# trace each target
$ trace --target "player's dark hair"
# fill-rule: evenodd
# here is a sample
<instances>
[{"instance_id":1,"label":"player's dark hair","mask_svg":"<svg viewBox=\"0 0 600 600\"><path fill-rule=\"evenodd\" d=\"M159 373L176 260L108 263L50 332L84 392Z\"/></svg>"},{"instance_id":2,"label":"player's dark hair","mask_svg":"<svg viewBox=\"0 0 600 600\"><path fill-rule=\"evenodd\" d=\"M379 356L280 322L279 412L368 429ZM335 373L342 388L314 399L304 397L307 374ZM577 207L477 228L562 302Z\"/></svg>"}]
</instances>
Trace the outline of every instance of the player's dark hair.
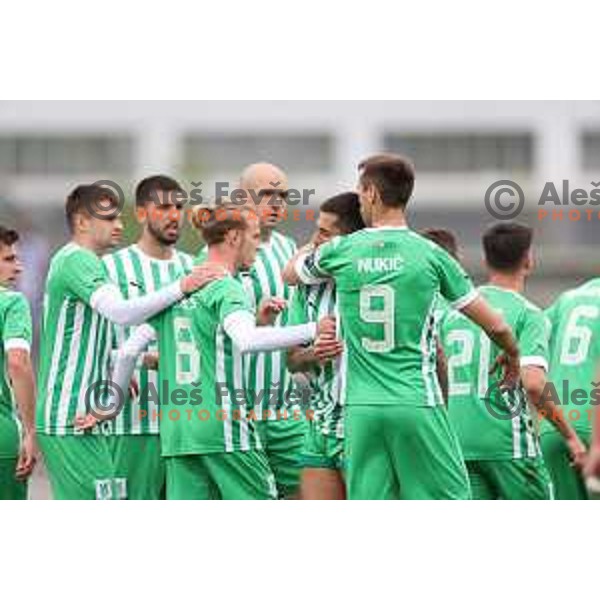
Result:
<instances>
[{"instance_id":1,"label":"player's dark hair","mask_svg":"<svg viewBox=\"0 0 600 600\"><path fill-rule=\"evenodd\" d=\"M415 171L412 162L404 156L393 154L378 154L363 160L358 166L361 186L374 185L379 193L382 203L388 207L403 208L407 205L413 191L415 176Z\"/></svg>"},{"instance_id":2,"label":"player's dark hair","mask_svg":"<svg viewBox=\"0 0 600 600\"><path fill-rule=\"evenodd\" d=\"M227 233L233 230L245 231L248 226L247 219L252 218L259 219L254 210L247 206L237 206L230 202L224 202L212 207L201 207L193 214L192 223L196 228L200 230L202 236L207 245L214 245L223 242Z\"/></svg>"},{"instance_id":3,"label":"player's dark hair","mask_svg":"<svg viewBox=\"0 0 600 600\"><path fill-rule=\"evenodd\" d=\"M365 224L360 213L360 206L359 197L356 193L350 192L345 192L329 198L323 202L320 208L321 212L332 214L337 217L337 226L344 234L348 234L364 228Z\"/></svg>"},{"instance_id":4,"label":"player's dark hair","mask_svg":"<svg viewBox=\"0 0 600 600\"><path fill-rule=\"evenodd\" d=\"M139 182L135 191L135 200L137 208L144 207L147 202L157 200L157 191L169 192L173 191L180 192L184 191L178 182L172 178L164 175L157 175L148 177Z\"/></svg>"},{"instance_id":5,"label":"player's dark hair","mask_svg":"<svg viewBox=\"0 0 600 600\"><path fill-rule=\"evenodd\" d=\"M85 212L90 216L94 216L94 210L105 201L108 200L118 207L119 202L114 192L109 188L94 184L89 185L83 184L74 188L68 196L66 202L65 211L67 223L70 231L74 232L74 219L75 215Z\"/></svg>"},{"instance_id":6,"label":"player's dark hair","mask_svg":"<svg viewBox=\"0 0 600 600\"><path fill-rule=\"evenodd\" d=\"M458 245L456 235L451 230L442 228L426 228L419 233L443 248L452 256L456 259L458 259Z\"/></svg>"},{"instance_id":7,"label":"player's dark hair","mask_svg":"<svg viewBox=\"0 0 600 600\"><path fill-rule=\"evenodd\" d=\"M485 257L487 264L492 268L501 271L514 271L520 266L532 244L533 236L533 229L527 226L516 223L504 223L494 225L486 230L482 238Z\"/></svg>"},{"instance_id":8,"label":"player's dark hair","mask_svg":"<svg viewBox=\"0 0 600 600\"><path fill-rule=\"evenodd\" d=\"M16 243L19 239L19 235L16 230L7 228L1 225L0 226L0 244L2 245L11 246Z\"/></svg>"}]
</instances>

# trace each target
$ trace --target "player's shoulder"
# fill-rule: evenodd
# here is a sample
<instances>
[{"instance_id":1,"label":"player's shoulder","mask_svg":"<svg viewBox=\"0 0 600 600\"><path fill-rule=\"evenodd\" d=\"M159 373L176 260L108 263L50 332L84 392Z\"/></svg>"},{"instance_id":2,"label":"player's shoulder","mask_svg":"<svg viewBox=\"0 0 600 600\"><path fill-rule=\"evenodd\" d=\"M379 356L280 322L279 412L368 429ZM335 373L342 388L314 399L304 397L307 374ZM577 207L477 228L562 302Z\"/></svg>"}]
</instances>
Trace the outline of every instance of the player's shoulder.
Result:
<instances>
[{"instance_id":1,"label":"player's shoulder","mask_svg":"<svg viewBox=\"0 0 600 600\"><path fill-rule=\"evenodd\" d=\"M297 250L297 245L294 239L290 236L286 234L282 233L278 231L272 231L272 241L281 247L286 251L293 254Z\"/></svg>"},{"instance_id":2,"label":"player's shoulder","mask_svg":"<svg viewBox=\"0 0 600 600\"><path fill-rule=\"evenodd\" d=\"M209 305L222 301L224 299L241 294L245 296L245 292L243 284L235 277L231 275L226 276L209 283L203 288L196 293L198 297L204 304Z\"/></svg>"},{"instance_id":3,"label":"player's shoulder","mask_svg":"<svg viewBox=\"0 0 600 600\"><path fill-rule=\"evenodd\" d=\"M80 265L90 265L96 263L102 264L100 258L92 251L77 244L70 242L58 249L52 257L49 267L49 277L61 275L66 271Z\"/></svg>"},{"instance_id":4,"label":"player's shoulder","mask_svg":"<svg viewBox=\"0 0 600 600\"><path fill-rule=\"evenodd\" d=\"M507 310L512 308L518 312L522 312L528 314L543 315L543 310L529 299L522 294L516 291L489 284L485 284L478 287L479 292L494 308L505 309Z\"/></svg>"},{"instance_id":5,"label":"player's shoulder","mask_svg":"<svg viewBox=\"0 0 600 600\"><path fill-rule=\"evenodd\" d=\"M186 252L181 250L175 249L175 255L180 261L181 262L187 265L191 265L194 263L195 257L190 254Z\"/></svg>"},{"instance_id":6,"label":"player's shoulder","mask_svg":"<svg viewBox=\"0 0 600 600\"><path fill-rule=\"evenodd\" d=\"M0 288L0 310L4 313L10 309L14 309L16 307L22 307L28 310L30 306L27 297L21 292L16 290Z\"/></svg>"},{"instance_id":7,"label":"player's shoulder","mask_svg":"<svg viewBox=\"0 0 600 600\"><path fill-rule=\"evenodd\" d=\"M135 243L130 245L124 246L111 252L104 254L101 258L102 262L107 265L112 264L116 262L125 262L134 259L138 256L138 251Z\"/></svg>"},{"instance_id":8,"label":"player's shoulder","mask_svg":"<svg viewBox=\"0 0 600 600\"><path fill-rule=\"evenodd\" d=\"M414 251L419 253L419 255L435 261L447 259L455 260L445 249L438 244L414 230L410 228L406 228L406 242Z\"/></svg>"}]
</instances>

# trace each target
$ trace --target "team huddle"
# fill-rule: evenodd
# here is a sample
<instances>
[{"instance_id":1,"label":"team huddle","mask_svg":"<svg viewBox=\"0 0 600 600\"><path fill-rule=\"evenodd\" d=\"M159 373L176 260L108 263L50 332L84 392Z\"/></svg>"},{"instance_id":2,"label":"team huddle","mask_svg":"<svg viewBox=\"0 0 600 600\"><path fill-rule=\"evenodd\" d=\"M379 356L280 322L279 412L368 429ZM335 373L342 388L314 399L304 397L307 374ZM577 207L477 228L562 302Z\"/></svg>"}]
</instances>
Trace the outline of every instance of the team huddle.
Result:
<instances>
[{"instance_id":1,"label":"team huddle","mask_svg":"<svg viewBox=\"0 0 600 600\"><path fill-rule=\"evenodd\" d=\"M136 243L118 250L123 228L117 209L100 217L90 207L119 205L110 188L80 184L67 196L65 213L72 239L53 255L46 279L37 379L31 363L32 324L28 301L13 289L20 272L17 232L0 226L0 499L26 499L27 481L41 452L55 499L586 499L600 471L600 431L594 383L600 359L600 278L564 293L544 312L524 297L525 282L534 270L532 229L508 222L489 227L482 238L488 281L477 289L461 265L455 235L441 228L415 232L406 223L405 209L412 195L415 175L411 162L402 156L381 153L360 163L357 190L323 200L311 242L301 248L277 229L284 219L288 177L279 167L261 162L245 168L238 186L257 202L220 198L195 212L192 220L201 237L196 257L175 249L184 225L181 185L169 176L142 179L134 191L141 231Z\"/></svg>"}]
</instances>

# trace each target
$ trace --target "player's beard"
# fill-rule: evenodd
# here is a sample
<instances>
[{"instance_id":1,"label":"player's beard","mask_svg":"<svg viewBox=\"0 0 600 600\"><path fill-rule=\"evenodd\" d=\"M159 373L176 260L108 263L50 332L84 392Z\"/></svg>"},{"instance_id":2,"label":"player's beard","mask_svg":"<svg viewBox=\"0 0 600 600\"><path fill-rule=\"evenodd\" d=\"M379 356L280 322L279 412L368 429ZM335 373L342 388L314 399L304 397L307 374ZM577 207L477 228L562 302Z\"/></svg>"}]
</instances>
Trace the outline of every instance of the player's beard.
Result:
<instances>
[{"instance_id":1,"label":"player's beard","mask_svg":"<svg viewBox=\"0 0 600 600\"><path fill-rule=\"evenodd\" d=\"M179 227L177 228L174 236L169 236L164 232L160 229L155 227L150 221L148 224L148 230L152 237L162 245L171 246L175 245L178 241L180 236L181 230Z\"/></svg>"}]
</instances>

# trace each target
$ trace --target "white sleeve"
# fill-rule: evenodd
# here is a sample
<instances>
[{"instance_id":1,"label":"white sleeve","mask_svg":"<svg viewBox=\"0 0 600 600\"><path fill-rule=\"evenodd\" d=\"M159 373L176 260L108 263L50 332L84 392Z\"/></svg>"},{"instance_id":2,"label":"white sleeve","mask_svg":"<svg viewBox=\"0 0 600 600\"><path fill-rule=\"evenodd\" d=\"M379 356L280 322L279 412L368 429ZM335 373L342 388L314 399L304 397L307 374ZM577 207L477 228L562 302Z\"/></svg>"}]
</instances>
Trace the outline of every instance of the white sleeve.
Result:
<instances>
[{"instance_id":1,"label":"white sleeve","mask_svg":"<svg viewBox=\"0 0 600 600\"><path fill-rule=\"evenodd\" d=\"M121 390L127 390L136 366L138 355L142 353L147 347L151 343L156 340L157 335L155 329L147 323L137 328L133 334L128 338L121 348L116 352L114 366L112 374L112 381Z\"/></svg>"},{"instance_id":2,"label":"white sleeve","mask_svg":"<svg viewBox=\"0 0 600 600\"><path fill-rule=\"evenodd\" d=\"M124 299L118 287L113 284L107 284L102 286L94 292L90 300L90 304L93 309L112 322L118 325L125 326L139 325L163 310L182 299L184 295L181 289L180 280L151 293L130 299Z\"/></svg>"},{"instance_id":3,"label":"white sleeve","mask_svg":"<svg viewBox=\"0 0 600 600\"><path fill-rule=\"evenodd\" d=\"M232 313L225 318L223 325L225 331L241 353L251 352L272 351L296 346L313 340L316 334L316 323L310 323L286 327L256 326L255 317L251 312L241 310Z\"/></svg>"},{"instance_id":4,"label":"white sleeve","mask_svg":"<svg viewBox=\"0 0 600 600\"><path fill-rule=\"evenodd\" d=\"M11 338L4 341L4 350L7 352L11 350L24 350L29 353L31 349L29 341L25 339L19 338Z\"/></svg>"}]
</instances>

